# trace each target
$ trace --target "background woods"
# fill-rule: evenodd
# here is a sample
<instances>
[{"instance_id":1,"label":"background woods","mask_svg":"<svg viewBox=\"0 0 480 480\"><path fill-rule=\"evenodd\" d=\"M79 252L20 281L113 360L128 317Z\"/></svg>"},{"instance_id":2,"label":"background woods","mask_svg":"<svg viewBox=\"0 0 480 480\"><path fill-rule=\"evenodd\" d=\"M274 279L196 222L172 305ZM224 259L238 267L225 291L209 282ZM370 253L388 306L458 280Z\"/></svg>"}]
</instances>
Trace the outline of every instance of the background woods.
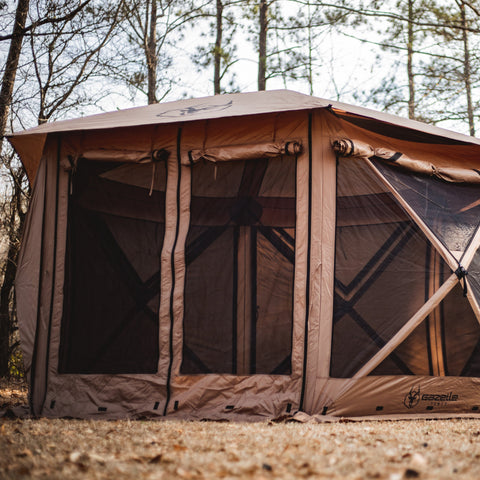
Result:
<instances>
[{"instance_id":1,"label":"background woods","mask_svg":"<svg viewBox=\"0 0 480 480\"><path fill-rule=\"evenodd\" d=\"M8 133L53 120L184 97L278 88L288 88L314 95L359 104L462 131L474 135L477 128L480 97L479 57L480 25L480 5L478 0L340 0L336 2L305 0L35 0L0 0L0 157L0 377L18 373L18 339L16 328L14 280L24 220L29 201L30 187L20 162L4 138Z\"/></svg>"}]
</instances>

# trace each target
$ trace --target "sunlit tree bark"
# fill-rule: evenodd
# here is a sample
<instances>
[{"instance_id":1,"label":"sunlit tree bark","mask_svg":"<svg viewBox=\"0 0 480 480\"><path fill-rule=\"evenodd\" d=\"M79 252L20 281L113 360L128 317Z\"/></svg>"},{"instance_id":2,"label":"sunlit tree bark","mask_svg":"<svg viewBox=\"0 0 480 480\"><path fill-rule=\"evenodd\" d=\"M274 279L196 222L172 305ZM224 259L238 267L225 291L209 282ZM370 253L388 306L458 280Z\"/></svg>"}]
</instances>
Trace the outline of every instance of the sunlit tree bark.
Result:
<instances>
[{"instance_id":1,"label":"sunlit tree bark","mask_svg":"<svg viewBox=\"0 0 480 480\"><path fill-rule=\"evenodd\" d=\"M262 91L266 89L267 61L267 41L268 19L269 2L266 0L260 0L259 9L259 22L258 45L258 90Z\"/></svg>"}]
</instances>

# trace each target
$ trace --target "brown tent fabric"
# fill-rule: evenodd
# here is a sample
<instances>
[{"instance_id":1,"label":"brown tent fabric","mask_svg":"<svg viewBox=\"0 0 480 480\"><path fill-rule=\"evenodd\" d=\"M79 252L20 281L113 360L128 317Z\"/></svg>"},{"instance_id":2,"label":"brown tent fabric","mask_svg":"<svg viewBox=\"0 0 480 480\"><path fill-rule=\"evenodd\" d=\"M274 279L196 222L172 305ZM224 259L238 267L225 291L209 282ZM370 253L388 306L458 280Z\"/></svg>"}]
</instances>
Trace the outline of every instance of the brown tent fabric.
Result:
<instances>
[{"instance_id":1,"label":"brown tent fabric","mask_svg":"<svg viewBox=\"0 0 480 480\"><path fill-rule=\"evenodd\" d=\"M382 160L388 163L416 173L432 176L449 182L470 183L480 183L480 172L474 169L467 169L456 167L438 167L434 163L417 159L413 159L400 152L394 152L384 148L375 148L360 141L342 138L344 139L334 139L332 143L332 147L337 154L341 156L348 157L373 158Z\"/></svg>"},{"instance_id":2,"label":"brown tent fabric","mask_svg":"<svg viewBox=\"0 0 480 480\"><path fill-rule=\"evenodd\" d=\"M303 147L300 142L292 141L288 141L284 143L277 143L254 145L238 145L219 147L212 147L208 149L198 149L189 151L189 160L190 164L194 164L202 159L206 161L215 162L221 162L232 161L240 159L253 159L278 157L284 155L296 156L302 153Z\"/></svg>"},{"instance_id":3,"label":"brown tent fabric","mask_svg":"<svg viewBox=\"0 0 480 480\"><path fill-rule=\"evenodd\" d=\"M168 126L176 123L199 122L211 119L240 118L246 116L258 116L288 112L308 111L316 109L326 109L338 118L347 118L367 127L376 132L384 132L387 137L392 136L392 131L401 132L401 137L406 138L408 132L415 141L431 142L433 144L480 145L480 140L419 122L400 118L381 112L374 112L364 108L310 96L286 90L243 93L191 99L174 102L168 102L93 115L86 117L47 123L31 129L15 133L9 139L24 163L29 179L33 182L48 135L53 133L68 132L88 132L90 137L100 131L120 130L130 138L130 149L139 139L132 139L129 135L139 127L144 131L152 126Z\"/></svg>"},{"instance_id":4,"label":"brown tent fabric","mask_svg":"<svg viewBox=\"0 0 480 480\"><path fill-rule=\"evenodd\" d=\"M480 140L397 117L287 91L268 91L184 100L46 124L9 137L32 179L33 189L19 261L16 288L20 334L31 390L31 411L38 416L94 418L177 418L249 421L293 415L298 411L324 417L382 415L389 419L404 416L478 415L480 375L480 185Z\"/></svg>"}]
</instances>

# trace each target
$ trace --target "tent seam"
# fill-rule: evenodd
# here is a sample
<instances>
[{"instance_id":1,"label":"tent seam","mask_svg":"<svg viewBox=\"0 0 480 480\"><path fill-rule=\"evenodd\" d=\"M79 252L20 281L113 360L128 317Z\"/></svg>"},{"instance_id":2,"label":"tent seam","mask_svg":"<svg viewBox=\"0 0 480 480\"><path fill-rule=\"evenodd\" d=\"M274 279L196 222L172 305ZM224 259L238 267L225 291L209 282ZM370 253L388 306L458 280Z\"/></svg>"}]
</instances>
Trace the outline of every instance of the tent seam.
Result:
<instances>
[{"instance_id":1,"label":"tent seam","mask_svg":"<svg viewBox=\"0 0 480 480\"><path fill-rule=\"evenodd\" d=\"M173 340L174 316L173 309L175 286L176 281L175 270L175 252L179 235L180 215L180 192L181 170L181 150L180 150L182 131L182 127L179 127L177 134L177 166L178 170L177 175L176 203L177 211L174 242L172 247L171 260L171 266L172 284L170 296L170 321L169 344L169 364L167 373L166 390L166 398L163 416L166 416L171 394L171 380L173 364Z\"/></svg>"},{"instance_id":2,"label":"tent seam","mask_svg":"<svg viewBox=\"0 0 480 480\"><path fill-rule=\"evenodd\" d=\"M49 371L48 373L49 368L50 346L53 314L55 293L57 262L57 248L58 226L58 215L59 193L59 184L60 162L62 138L59 134L57 141L56 175L55 211L55 219L54 217L55 224L54 229L53 250L52 269L51 292L50 298L49 319L48 327L45 363L45 377L44 388L45 388L43 397L41 410L42 412L45 405L47 394Z\"/></svg>"},{"instance_id":3,"label":"tent seam","mask_svg":"<svg viewBox=\"0 0 480 480\"><path fill-rule=\"evenodd\" d=\"M306 380L308 345L308 329L309 321L310 299L310 279L311 235L311 231L312 217L311 213L312 201L312 126L313 116L311 110L308 114L308 147L309 151L308 156L308 176L309 174L308 185L309 190L308 195L308 230L307 261L306 284L306 294L305 305L306 307L304 329L304 350L302 378L301 392L299 406L299 410L303 410L303 406L305 398Z\"/></svg>"}]
</instances>

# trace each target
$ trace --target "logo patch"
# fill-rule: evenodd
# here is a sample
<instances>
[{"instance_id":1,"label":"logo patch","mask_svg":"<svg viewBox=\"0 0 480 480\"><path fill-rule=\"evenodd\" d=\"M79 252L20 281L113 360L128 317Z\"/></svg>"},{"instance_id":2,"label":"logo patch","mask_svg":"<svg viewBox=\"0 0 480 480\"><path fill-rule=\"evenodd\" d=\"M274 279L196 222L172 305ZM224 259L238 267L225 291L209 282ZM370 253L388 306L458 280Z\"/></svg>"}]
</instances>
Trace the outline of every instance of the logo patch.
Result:
<instances>
[{"instance_id":1,"label":"logo patch","mask_svg":"<svg viewBox=\"0 0 480 480\"><path fill-rule=\"evenodd\" d=\"M416 386L412 386L409 392L404 397L403 403L407 409L411 409L417 406L421 402L425 402L438 406L445 405L449 402L455 402L459 400L459 396L453 392L443 393L421 393L420 385Z\"/></svg>"},{"instance_id":2,"label":"logo patch","mask_svg":"<svg viewBox=\"0 0 480 480\"><path fill-rule=\"evenodd\" d=\"M196 106L192 106L183 108L169 110L162 113L155 115L158 117L168 117L166 118L184 117L197 114L201 112L210 111L220 111L225 110L231 107L234 101L230 100L229 102L222 104L201 104Z\"/></svg>"},{"instance_id":3,"label":"logo patch","mask_svg":"<svg viewBox=\"0 0 480 480\"><path fill-rule=\"evenodd\" d=\"M410 409L414 407L419 404L420 398L420 386L415 387L414 385L406 395L403 402L406 407L406 408Z\"/></svg>"}]
</instances>

